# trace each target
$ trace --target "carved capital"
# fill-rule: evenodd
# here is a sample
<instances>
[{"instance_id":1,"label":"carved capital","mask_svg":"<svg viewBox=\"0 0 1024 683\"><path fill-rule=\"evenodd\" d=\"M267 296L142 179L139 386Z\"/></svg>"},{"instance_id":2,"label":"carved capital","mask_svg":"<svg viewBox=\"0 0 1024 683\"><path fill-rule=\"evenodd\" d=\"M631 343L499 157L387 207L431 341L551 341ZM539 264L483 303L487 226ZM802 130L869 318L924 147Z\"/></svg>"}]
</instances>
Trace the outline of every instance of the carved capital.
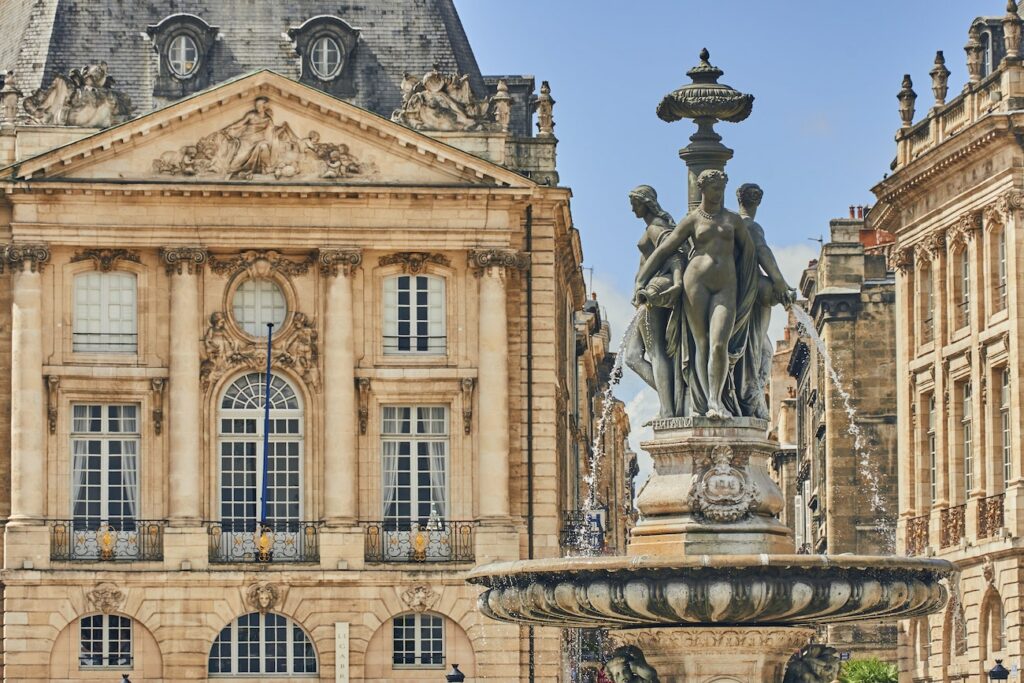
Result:
<instances>
[{"instance_id":1,"label":"carved capital","mask_svg":"<svg viewBox=\"0 0 1024 683\"><path fill-rule=\"evenodd\" d=\"M86 593L86 597L93 610L108 614L119 610L125 599L125 593L114 584L107 582L97 584L91 591Z\"/></svg>"},{"instance_id":2,"label":"carved capital","mask_svg":"<svg viewBox=\"0 0 1024 683\"><path fill-rule=\"evenodd\" d=\"M315 255L310 254L300 261L289 259L276 250L247 250L235 256L222 258L210 255L209 261L211 269L214 273L223 276L232 276L242 271L247 271L251 278L265 278L271 274L277 272L289 277L304 275L309 272L310 267L315 259Z\"/></svg>"},{"instance_id":3,"label":"carved capital","mask_svg":"<svg viewBox=\"0 0 1024 683\"><path fill-rule=\"evenodd\" d=\"M47 414L49 433L54 435L57 431L58 411L58 400L60 380L60 376L50 375L45 376L46 383L47 401Z\"/></svg>"},{"instance_id":4,"label":"carved capital","mask_svg":"<svg viewBox=\"0 0 1024 683\"><path fill-rule=\"evenodd\" d=\"M208 260L208 251L203 247L165 247L160 250L160 255L165 265L167 274L199 274Z\"/></svg>"},{"instance_id":5,"label":"carved capital","mask_svg":"<svg viewBox=\"0 0 1024 683\"><path fill-rule=\"evenodd\" d=\"M910 246L902 246L894 249L890 252L888 266L890 270L897 271L901 273L905 273L913 269L914 263L914 249Z\"/></svg>"},{"instance_id":6,"label":"carved capital","mask_svg":"<svg viewBox=\"0 0 1024 683\"><path fill-rule=\"evenodd\" d=\"M528 270L530 266L530 255L515 250L495 249L484 249L482 250L469 250L468 255L468 262L475 276L480 277L487 268L494 266L507 269L513 269L523 271Z\"/></svg>"},{"instance_id":7,"label":"carved capital","mask_svg":"<svg viewBox=\"0 0 1024 683\"><path fill-rule=\"evenodd\" d=\"M369 400L371 385L371 378L361 377L356 379L359 397L359 422L360 434L365 435L367 432L369 413Z\"/></svg>"},{"instance_id":8,"label":"carved capital","mask_svg":"<svg viewBox=\"0 0 1024 683\"><path fill-rule=\"evenodd\" d=\"M111 271L118 260L123 260L136 263L140 263L140 257L137 251L126 249L87 249L79 251L71 258L71 262L79 262L92 259L95 262L96 268L102 272L107 272Z\"/></svg>"},{"instance_id":9,"label":"carved capital","mask_svg":"<svg viewBox=\"0 0 1024 683\"><path fill-rule=\"evenodd\" d=\"M48 246L44 244L30 244L12 243L1 247L0 252L0 274L7 267L16 272L23 272L27 263L30 272L42 272L45 265L50 260L50 252Z\"/></svg>"},{"instance_id":10,"label":"carved capital","mask_svg":"<svg viewBox=\"0 0 1024 683\"><path fill-rule=\"evenodd\" d=\"M946 245L946 238L945 231L939 230L929 235L914 245L915 253L919 261L931 261L936 259L940 253L944 252Z\"/></svg>"},{"instance_id":11,"label":"carved capital","mask_svg":"<svg viewBox=\"0 0 1024 683\"><path fill-rule=\"evenodd\" d=\"M358 250L326 249L319 249L318 260L321 274L325 277L335 277L341 274L346 277L351 276L357 268L361 267L362 259L362 252Z\"/></svg>"},{"instance_id":12,"label":"carved capital","mask_svg":"<svg viewBox=\"0 0 1024 683\"><path fill-rule=\"evenodd\" d=\"M378 263L381 266L386 266L398 264L401 265L403 273L415 274L422 272L426 264L434 264L447 267L450 266L450 259L443 254L423 252L398 252L390 255L380 256Z\"/></svg>"},{"instance_id":13,"label":"carved capital","mask_svg":"<svg viewBox=\"0 0 1024 683\"><path fill-rule=\"evenodd\" d=\"M463 378L461 381L464 429L465 434L471 434L472 428L473 406L473 400L476 383L476 378Z\"/></svg>"},{"instance_id":14,"label":"carved capital","mask_svg":"<svg viewBox=\"0 0 1024 683\"><path fill-rule=\"evenodd\" d=\"M152 412L154 431L156 435L161 435L164 417L163 403L165 390L167 382L166 378L152 378L150 381L151 390L153 395L153 407Z\"/></svg>"}]
</instances>

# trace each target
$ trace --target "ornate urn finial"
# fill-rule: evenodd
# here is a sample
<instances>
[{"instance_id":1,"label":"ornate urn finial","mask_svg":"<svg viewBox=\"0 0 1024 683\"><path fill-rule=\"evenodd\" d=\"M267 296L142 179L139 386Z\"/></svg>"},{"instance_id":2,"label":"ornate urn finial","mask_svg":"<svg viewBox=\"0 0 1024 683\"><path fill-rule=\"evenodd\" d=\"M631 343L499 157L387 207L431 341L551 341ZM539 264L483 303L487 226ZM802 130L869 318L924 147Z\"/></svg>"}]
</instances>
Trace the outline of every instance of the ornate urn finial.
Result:
<instances>
[{"instance_id":1,"label":"ornate urn finial","mask_svg":"<svg viewBox=\"0 0 1024 683\"><path fill-rule=\"evenodd\" d=\"M912 125L915 112L915 104L917 95L913 89L912 80L910 74L904 74L901 89L897 95L899 102L899 111L904 128Z\"/></svg>"},{"instance_id":2,"label":"ornate urn finial","mask_svg":"<svg viewBox=\"0 0 1024 683\"><path fill-rule=\"evenodd\" d=\"M1005 55L1004 59L1008 62L1015 62L1020 60L1021 26L1021 19L1018 13L1018 3L1014 0L1008 0L1006 10L1006 14L1002 21L1004 32Z\"/></svg>"},{"instance_id":3,"label":"ornate urn finial","mask_svg":"<svg viewBox=\"0 0 1024 683\"><path fill-rule=\"evenodd\" d=\"M969 79L969 84L978 83L982 77L982 61L984 49L980 39L980 31L976 24L969 29L969 38L967 44L963 47L967 56L967 67Z\"/></svg>"},{"instance_id":4,"label":"ornate urn finial","mask_svg":"<svg viewBox=\"0 0 1024 683\"><path fill-rule=\"evenodd\" d=\"M929 72L932 79L932 89L935 100L935 106L938 107L944 105L948 90L948 80L951 72L946 67L943 51L939 50L936 54L933 68Z\"/></svg>"}]
</instances>

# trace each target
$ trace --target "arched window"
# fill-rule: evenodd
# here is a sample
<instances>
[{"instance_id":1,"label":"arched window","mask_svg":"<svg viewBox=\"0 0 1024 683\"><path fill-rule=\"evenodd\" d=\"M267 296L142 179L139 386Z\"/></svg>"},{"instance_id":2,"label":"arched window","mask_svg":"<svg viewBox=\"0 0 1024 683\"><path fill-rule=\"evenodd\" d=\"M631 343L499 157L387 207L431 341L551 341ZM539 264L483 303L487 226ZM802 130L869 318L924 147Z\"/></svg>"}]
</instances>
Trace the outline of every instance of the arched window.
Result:
<instances>
[{"instance_id":1,"label":"arched window","mask_svg":"<svg viewBox=\"0 0 1024 683\"><path fill-rule=\"evenodd\" d=\"M132 620L128 617L116 615L99 614L81 618L79 625L79 666L84 669L105 668L131 668L133 663L132 654Z\"/></svg>"},{"instance_id":2,"label":"arched window","mask_svg":"<svg viewBox=\"0 0 1024 683\"><path fill-rule=\"evenodd\" d=\"M444 616L427 613L411 613L394 617L392 624L393 637L392 642L392 660L394 668L417 667L425 667L436 668L443 667L445 663L444 630Z\"/></svg>"},{"instance_id":3,"label":"arched window","mask_svg":"<svg viewBox=\"0 0 1024 683\"><path fill-rule=\"evenodd\" d=\"M267 493L267 522L274 531L274 560L297 559L281 553L301 551L300 526L302 506L303 409L293 387L279 375L272 376L270 396L270 448L265 471L263 465L263 453L265 376L260 373L250 373L238 378L226 389L220 402L218 430L219 453L220 515L224 535L223 546L230 556L218 559L233 561L249 560L255 551L253 533L260 516L260 497L265 481ZM297 536L288 544L289 534Z\"/></svg>"},{"instance_id":4,"label":"arched window","mask_svg":"<svg viewBox=\"0 0 1024 683\"><path fill-rule=\"evenodd\" d=\"M956 288L958 313L957 314L957 327L963 327L969 325L970 319L971 303L970 299L971 275L969 252L966 244L960 252L957 262L958 267Z\"/></svg>"},{"instance_id":5,"label":"arched window","mask_svg":"<svg viewBox=\"0 0 1024 683\"><path fill-rule=\"evenodd\" d=\"M934 392L928 398L927 444L929 455L929 471L930 501L933 506L937 499L937 464L936 419L936 402Z\"/></svg>"},{"instance_id":6,"label":"arched window","mask_svg":"<svg viewBox=\"0 0 1024 683\"><path fill-rule=\"evenodd\" d=\"M445 310L445 279L430 275L399 275L385 278L383 284L384 354L406 354L410 353L443 355L446 351Z\"/></svg>"},{"instance_id":7,"label":"arched window","mask_svg":"<svg viewBox=\"0 0 1024 683\"><path fill-rule=\"evenodd\" d=\"M934 307L933 280L930 265L922 262L919 273L920 299L922 309L920 317L921 322L920 339L922 344L931 342L934 337Z\"/></svg>"},{"instance_id":8,"label":"arched window","mask_svg":"<svg viewBox=\"0 0 1024 683\"><path fill-rule=\"evenodd\" d=\"M992 73L993 65L993 54L991 34L987 31L983 31L980 37L982 52L981 73L983 78Z\"/></svg>"},{"instance_id":9,"label":"arched window","mask_svg":"<svg viewBox=\"0 0 1024 683\"><path fill-rule=\"evenodd\" d=\"M993 308L996 312L1004 310L1007 304L1007 252L1005 227L997 227L994 235L992 244L994 253L993 276L994 293L993 298L994 304Z\"/></svg>"},{"instance_id":10,"label":"arched window","mask_svg":"<svg viewBox=\"0 0 1024 683\"><path fill-rule=\"evenodd\" d=\"M315 74L320 78L326 80L336 76L342 64L342 50L337 40L330 36L321 36L314 41L310 53L310 64Z\"/></svg>"},{"instance_id":11,"label":"arched window","mask_svg":"<svg viewBox=\"0 0 1024 683\"><path fill-rule=\"evenodd\" d=\"M136 277L134 273L89 271L74 276L74 292L73 351L89 353L128 353L133 354L137 352Z\"/></svg>"},{"instance_id":12,"label":"arched window","mask_svg":"<svg viewBox=\"0 0 1024 683\"><path fill-rule=\"evenodd\" d=\"M255 674L289 675L308 675L313 678L318 670L317 656L311 640L304 630L287 617L278 614L254 612L240 617L230 624L224 627L212 645L208 661L208 673L212 676L230 676L251 677Z\"/></svg>"},{"instance_id":13,"label":"arched window","mask_svg":"<svg viewBox=\"0 0 1024 683\"><path fill-rule=\"evenodd\" d=\"M173 37L168 45L167 56L167 63L174 76L180 78L188 78L194 73L198 65L199 50L195 40L184 32Z\"/></svg>"}]
</instances>

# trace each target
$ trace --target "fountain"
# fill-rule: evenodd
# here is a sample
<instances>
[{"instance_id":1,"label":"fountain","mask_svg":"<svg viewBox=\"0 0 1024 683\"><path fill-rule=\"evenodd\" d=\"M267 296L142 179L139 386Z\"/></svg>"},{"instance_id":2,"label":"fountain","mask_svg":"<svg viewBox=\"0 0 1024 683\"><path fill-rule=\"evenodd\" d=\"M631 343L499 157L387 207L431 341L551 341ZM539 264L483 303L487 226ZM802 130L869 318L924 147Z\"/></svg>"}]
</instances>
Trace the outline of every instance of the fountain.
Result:
<instances>
[{"instance_id":1,"label":"fountain","mask_svg":"<svg viewBox=\"0 0 1024 683\"><path fill-rule=\"evenodd\" d=\"M783 679L827 683L836 675L835 650L809 644L817 625L864 620L891 620L935 613L947 602L947 591L940 582L950 576L954 566L942 560L887 556L795 555L791 531L776 519L785 502L766 470L776 444L768 440L763 391L771 349L765 333L772 304L791 304L795 296L782 277L754 215L762 193L754 184L739 187L741 214L724 208L725 164L733 155L713 128L717 121L742 121L751 113L753 98L717 81L723 72L710 64L706 49L689 75L693 82L667 95L657 109L662 120L694 119L699 128L679 154L689 169L689 213L676 225L659 206L653 188L640 186L630 194L635 214L647 222L634 302L641 308L630 365L659 392L662 413L652 423L654 437L643 445L655 461L654 473L636 499L642 518L633 530L626 556L558 558L487 564L470 572L469 581L486 587L479 599L480 610L491 619L534 626L607 628L618 646L605 668L614 683L782 683Z\"/></svg>"}]
</instances>

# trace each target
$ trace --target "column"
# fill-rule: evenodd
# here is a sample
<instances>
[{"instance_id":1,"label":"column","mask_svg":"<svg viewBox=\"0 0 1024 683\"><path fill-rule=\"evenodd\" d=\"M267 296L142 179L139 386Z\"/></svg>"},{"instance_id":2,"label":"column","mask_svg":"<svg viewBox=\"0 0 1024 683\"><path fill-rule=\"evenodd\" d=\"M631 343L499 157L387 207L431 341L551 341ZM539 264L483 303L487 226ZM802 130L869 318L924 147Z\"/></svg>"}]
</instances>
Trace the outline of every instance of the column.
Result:
<instances>
[{"instance_id":1,"label":"column","mask_svg":"<svg viewBox=\"0 0 1024 683\"><path fill-rule=\"evenodd\" d=\"M324 355L324 424L332 437L325 442L324 461L324 516L328 526L353 525L358 517L358 489L359 485L355 374L353 299L352 279L361 262L360 251L321 250L319 257L321 273L327 281L327 289L323 351Z\"/></svg>"},{"instance_id":2,"label":"column","mask_svg":"<svg viewBox=\"0 0 1024 683\"><path fill-rule=\"evenodd\" d=\"M206 249L198 247L163 248L162 255L170 281L170 331L168 460L169 484L169 519L172 526L195 526L201 522L201 503L203 484L200 468L201 459L200 318L199 276L207 259Z\"/></svg>"},{"instance_id":3,"label":"column","mask_svg":"<svg viewBox=\"0 0 1024 683\"><path fill-rule=\"evenodd\" d=\"M509 268L526 268L526 259L516 252L499 250L471 251L469 261L479 279L479 340L478 375L479 417L478 421L477 498L481 518L501 519L510 517L509 409L508 330L506 307L506 273Z\"/></svg>"},{"instance_id":4,"label":"column","mask_svg":"<svg viewBox=\"0 0 1024 683\"><path fill-rule=\"evenodd\" d=\"M11 434L11 510L9 526L40 524L45 516L45 398L44 393L41 322L42 292L41 273L51 254L45 245L25 245L13 244L3 248L0 254L0 271L5 265L13 270L11 387L12 397Z\"/></svg>"}]
</instances>

